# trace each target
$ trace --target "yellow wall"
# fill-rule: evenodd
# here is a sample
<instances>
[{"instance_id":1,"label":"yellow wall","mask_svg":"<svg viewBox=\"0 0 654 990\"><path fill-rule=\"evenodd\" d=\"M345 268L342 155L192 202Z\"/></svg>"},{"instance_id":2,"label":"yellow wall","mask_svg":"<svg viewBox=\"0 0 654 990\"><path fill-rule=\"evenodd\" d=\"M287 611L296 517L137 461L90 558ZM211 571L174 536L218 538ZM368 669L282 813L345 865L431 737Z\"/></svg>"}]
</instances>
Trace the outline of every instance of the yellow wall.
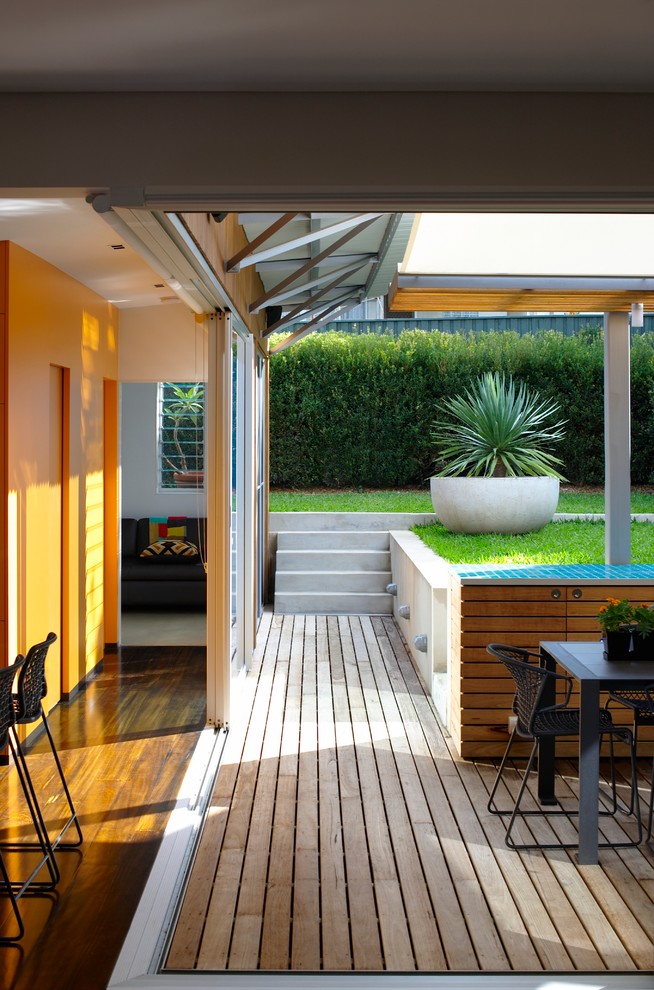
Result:
<instances>
[{"instance_id":1,"label":"yellow wall","mask_svg":"<svg viewBox=\"0 0 654 990\"><path fill-rule=\"evenodd\" d=\"M115 504L104 504L105 426L103 422L104 379L117 379L118 360L117 349L118 311L104 300L52 266L14 244L8 244L7 339L7 440L8 578L6 646L8 660L53 630L58 634L63 656L60 672L58 653L48 663L49 708L65 695L102 659L105 638L103 624L104 582L103 552L105 513L116 514ZM63 436L58 444L57 415L63 426Z\"/></svg>"}]
</instances>

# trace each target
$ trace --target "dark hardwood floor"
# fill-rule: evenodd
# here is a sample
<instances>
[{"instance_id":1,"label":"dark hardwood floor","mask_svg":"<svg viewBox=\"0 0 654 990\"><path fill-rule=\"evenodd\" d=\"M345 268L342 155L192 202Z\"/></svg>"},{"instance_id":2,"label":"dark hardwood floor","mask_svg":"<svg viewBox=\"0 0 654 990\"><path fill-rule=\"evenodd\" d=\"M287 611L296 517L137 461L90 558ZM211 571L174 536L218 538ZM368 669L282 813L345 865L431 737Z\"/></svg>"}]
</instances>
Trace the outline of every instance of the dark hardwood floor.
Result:
<instances>
[{"instance_id":1,"label":"dark hardwood floor","mask_svg":"<svg viewBox=\"0 0 654 990\"><path fill-rule=\"evenodd\" d=\"M27 933L21 942L0 945L0 988L13 990L105 990L159 846L166 822L205 719L205 682L206 652L204 647L130 647L105 657L103 668L71 702L58 705L49 718L84 833L84 844L77 850L59 851L61 879L54 894L24 897L19 902ZM29 749L28 756L48 822L54 832L63 812L45 739L40 737ZM14 768L0 768L0 838L30 835ZM4 856L13 876L24 876L25 865L14 852ZM0 935L10 922L6 898L0 897Z\"/></svg>"}]
</instances>

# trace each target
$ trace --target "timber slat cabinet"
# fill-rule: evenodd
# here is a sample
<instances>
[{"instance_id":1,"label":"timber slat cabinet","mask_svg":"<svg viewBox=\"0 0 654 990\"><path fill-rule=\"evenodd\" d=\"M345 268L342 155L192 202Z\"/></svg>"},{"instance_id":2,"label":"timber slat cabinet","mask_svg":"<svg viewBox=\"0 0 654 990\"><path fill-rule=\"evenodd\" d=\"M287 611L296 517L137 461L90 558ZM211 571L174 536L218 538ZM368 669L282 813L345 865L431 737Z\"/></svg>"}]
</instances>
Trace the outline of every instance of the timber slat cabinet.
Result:
<instances>
[{"instance_id":1,"label":"timber slat cabinet","mask_svg":"<svg viewBox=\"0 0 654 990\"><path fill-rule=\"evenodd\" d=\"M595 617L607 597L627 598L636 602L653 602L654 584L627 585L561 582L545 583L522 583L503 580L469 583L452 574L450 593L450 688L451 692L450 731L460 755L464 757L493 757L503 755L508 737L508 720L514 693L512 679L501 663L486 653L487 644L497 642L536 650L541 640L599 640L600 628ZM648 743L638 750L645 755L654 751L654 731L643 727L639 732L639 740ZM557 745L557 754L574 756L578 754L577 740L561 740ZM615 720L631 725L631 713L616 706L611 709ZM570 704L577 704L574 692Z\"/></svg>"}]
</instances>

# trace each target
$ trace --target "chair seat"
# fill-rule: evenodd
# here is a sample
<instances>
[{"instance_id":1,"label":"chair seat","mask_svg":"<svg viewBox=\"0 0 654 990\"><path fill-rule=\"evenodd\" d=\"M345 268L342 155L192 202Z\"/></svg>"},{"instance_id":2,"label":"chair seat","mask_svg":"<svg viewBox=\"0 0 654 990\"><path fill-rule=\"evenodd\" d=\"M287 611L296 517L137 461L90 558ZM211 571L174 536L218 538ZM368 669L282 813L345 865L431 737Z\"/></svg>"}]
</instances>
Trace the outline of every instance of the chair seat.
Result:
<instances>
[{"instance_id":1,"label":"chair seat","mask_svg":"<svg viewBox=\"0 0 654 990\"><path fill-rule=\"evenodd\" d=\"M535 715L533 725L534 735L538 736L547 735L579 735L580 727L580 709L568 708L549 711L540 711ZM599 719L600 731L620 731L618 727L614 725L608 712L601 710Z\"/></svg>"},{"instance_id":2,"label":"chair seat","mask_svg":"<svg viewBox=\"0 0 654 990\"><path fill-rule=\"evenodd\" d=\"M638 730L640 726L654 726L654 683L642 688L634 688L627 685L620 685L610 692L606 707L615 701L633 712L633 729L634 745L636 749L638 742ZM647 825L647 841L651 840L654 815L654 766L653 768L649 804L649 809ZM631 808L633 808L633 792Z\"/></svg>"}]
</instances>

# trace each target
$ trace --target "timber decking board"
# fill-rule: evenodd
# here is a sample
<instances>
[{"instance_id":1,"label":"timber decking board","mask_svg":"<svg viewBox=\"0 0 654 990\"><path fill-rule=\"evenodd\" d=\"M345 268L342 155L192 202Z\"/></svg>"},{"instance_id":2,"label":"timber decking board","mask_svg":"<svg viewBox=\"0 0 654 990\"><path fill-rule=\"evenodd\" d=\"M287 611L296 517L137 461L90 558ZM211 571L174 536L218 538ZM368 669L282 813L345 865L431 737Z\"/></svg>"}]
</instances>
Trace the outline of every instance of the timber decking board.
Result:
<instances>
[{"instance_id":1,"label":"timber decking board","mask_svg":"<svg viewBox=\"0 0 654 990\"><path fill-rule=\"evenodd\" d=\"M504 847L504 820L487 812L486 803L498 760L463 761L441 727L392 617L273 615L263 630L248 683L254 694L251 716L229 732L235 739L216 780L213 803L222 827L208 818L165 967L170 971L200 970L462 972L648 970L654 962L654 852L647 848L602 851L600 867L577 867L574 850L516 853ZM576 835L573 820L534 818L527 828L540 837ZM557 788L574 801L577 788L574 761L560 760ZM623 820L601 819L604 836L623 835ZM643 761L641 784L648 788L650 761ZM530 782L527 801L533 800L534 782ZM214 899L207 897L210 876Z\"/></svg>"}]
</instances>

